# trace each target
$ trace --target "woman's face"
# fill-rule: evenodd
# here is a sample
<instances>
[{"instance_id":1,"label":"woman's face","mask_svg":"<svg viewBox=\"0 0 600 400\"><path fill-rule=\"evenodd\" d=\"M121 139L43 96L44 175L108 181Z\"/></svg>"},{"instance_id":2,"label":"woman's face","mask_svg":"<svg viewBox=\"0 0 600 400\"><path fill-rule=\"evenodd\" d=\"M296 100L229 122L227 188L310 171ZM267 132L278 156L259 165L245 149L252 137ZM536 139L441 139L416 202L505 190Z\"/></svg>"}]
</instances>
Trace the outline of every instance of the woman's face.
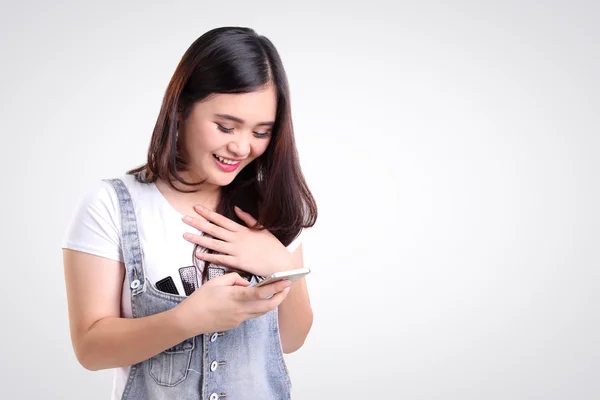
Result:
<instances>
[{"instance_id":1,"label":"woman's face","mask_svg":"<svg viewBox=\"0 0 600 400\"><path fill-rule=\"evenodd\" d=\"M276 91L272 84L256 92L238 94L215 94L200 102L194 104L187 119L179 123L179 139L183 154L195 179L206 179L205 185L225 186L231 183L237 174L246 166L265 152L271 139L271 130L275 120L276 110Z\"/></svg>"}]
</instances>

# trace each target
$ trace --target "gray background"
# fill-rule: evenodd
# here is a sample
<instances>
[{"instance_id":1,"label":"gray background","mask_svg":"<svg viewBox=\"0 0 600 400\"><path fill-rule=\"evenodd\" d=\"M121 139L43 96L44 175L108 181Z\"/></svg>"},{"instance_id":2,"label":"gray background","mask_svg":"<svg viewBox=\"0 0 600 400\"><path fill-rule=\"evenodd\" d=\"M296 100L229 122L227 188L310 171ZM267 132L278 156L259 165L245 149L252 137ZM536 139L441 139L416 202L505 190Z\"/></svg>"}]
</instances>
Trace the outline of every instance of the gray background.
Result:
<instances>
[{"instance_id":1,"label":"gray background","mask_svg":"<svg viewBox=\"0 0 600 400\"><path fill-rule=\"evenodd\" d=\"M593 1L348 2L155 2L3 1L0 14L2 194L1 231L3 327L0 331L0 399L108 399L112 372L88 372L78 365L70 346L60 243L78 198L94 181L118 175L143 161L166 86L183 52L201 33L221 25L247 25L270 38L279 49L289 75L298 145L304 171L320 207L319 223L304 237L305 262L313 271L308 280L315 316L314 327L303 349L287 357L294 384L294 399L600 399L600 301L599 72L600 6Z\"/></svg>"}]
</instances>

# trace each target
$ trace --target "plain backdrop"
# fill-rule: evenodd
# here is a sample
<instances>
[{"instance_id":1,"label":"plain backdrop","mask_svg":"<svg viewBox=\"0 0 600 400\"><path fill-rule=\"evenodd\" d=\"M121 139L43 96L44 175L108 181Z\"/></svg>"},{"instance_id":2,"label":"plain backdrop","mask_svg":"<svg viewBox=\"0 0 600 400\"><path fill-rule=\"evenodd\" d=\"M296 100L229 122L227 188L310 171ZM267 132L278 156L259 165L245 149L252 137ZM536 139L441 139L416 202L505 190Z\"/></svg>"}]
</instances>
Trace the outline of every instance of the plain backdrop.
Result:
<instances>
[{"instance_id":1,"label":"plain backdrop","mask_svg":"<svg viewBox=\"0 0 600 400\"><path fill-rule=\"evenodd\" d=\"M305 264L314 271L307 279L315 315L314 326L303 349L287 357L294 385L293 400L348 399L544 399L600 399L600 184L600 78L600 7L597 1L377 1L353 2L213 1L3 1L0 13L1 184L1 260L0 399L108 399L112 371L88 372L77 363L70 344L60 242L79 198L94 181L117 176L143 162L166 86L186 48L205 31L223 25L247 26L270 38L280 52L289 77L297 142L303 170L320 208L318 224L304 235Z\"/></svg>"}]
</instances>

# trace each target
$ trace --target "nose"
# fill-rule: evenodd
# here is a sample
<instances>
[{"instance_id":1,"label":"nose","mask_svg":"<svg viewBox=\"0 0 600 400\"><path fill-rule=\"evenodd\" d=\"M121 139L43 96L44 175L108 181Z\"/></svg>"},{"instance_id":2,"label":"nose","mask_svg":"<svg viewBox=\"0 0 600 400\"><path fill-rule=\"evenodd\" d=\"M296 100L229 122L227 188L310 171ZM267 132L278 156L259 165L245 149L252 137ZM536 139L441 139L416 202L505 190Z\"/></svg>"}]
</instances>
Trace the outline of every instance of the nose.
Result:
<instances>
[{"instance_id":1,"label":"nose","mask_svg":"<svg viewBox=\"0 0 600 400\"><path fill-rule=\"evenodd\" d=\"M250 141L248 139L245 134L238 134L233 140L228 143L228 150L232 152L237 157L243 158L247 157L250 153L251 149L250 145Z\"/></svg>"}]
</instances>

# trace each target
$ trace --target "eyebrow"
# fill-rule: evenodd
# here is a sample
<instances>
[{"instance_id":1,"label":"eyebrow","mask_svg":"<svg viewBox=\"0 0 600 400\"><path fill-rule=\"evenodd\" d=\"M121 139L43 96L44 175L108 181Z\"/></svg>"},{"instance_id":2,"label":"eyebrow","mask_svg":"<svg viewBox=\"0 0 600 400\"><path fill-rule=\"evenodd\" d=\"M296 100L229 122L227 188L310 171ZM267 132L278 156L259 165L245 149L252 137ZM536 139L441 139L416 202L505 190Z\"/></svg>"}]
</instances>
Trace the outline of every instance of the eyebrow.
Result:
<instances>
[{"instance_id":1,"label":"eyebrow","mask_svg":"<svg viewBox=\"0 0 600 400\"><path fill-rule=\"evenodd\" d=\"M241 124L245 124L245 121L237 117L226 114L214 114L215 117L224 119L232 121ZM274 125L274 121L270 121L266 122L261 122L255 125L258 126L268 126L270 127Z\"/></svg>"}]
</instances>

